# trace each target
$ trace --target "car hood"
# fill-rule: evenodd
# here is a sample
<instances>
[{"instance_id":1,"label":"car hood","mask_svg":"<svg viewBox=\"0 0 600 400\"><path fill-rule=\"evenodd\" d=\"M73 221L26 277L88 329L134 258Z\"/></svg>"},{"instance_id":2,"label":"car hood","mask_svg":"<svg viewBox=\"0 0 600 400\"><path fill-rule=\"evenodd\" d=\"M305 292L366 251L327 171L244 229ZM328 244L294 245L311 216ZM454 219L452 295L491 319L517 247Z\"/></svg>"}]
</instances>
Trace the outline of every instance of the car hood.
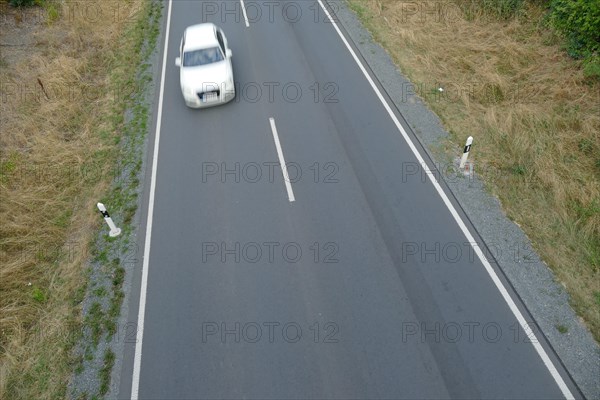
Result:
<instances>
[{"instance_id":1,"label":"car hood","mask_svg":"<svg viewBox=\"0 0 600 400\"><path fill-rule=\"evenodd\" d=\"M180 74L180 80L182 88L195 91L204 91L210 86L218 86L214 89L222 87L223 84L228 81L228 77L230 76L229 67L227 60L219 62L195 67L181 67Z\"/></svg>"}]
</instances>

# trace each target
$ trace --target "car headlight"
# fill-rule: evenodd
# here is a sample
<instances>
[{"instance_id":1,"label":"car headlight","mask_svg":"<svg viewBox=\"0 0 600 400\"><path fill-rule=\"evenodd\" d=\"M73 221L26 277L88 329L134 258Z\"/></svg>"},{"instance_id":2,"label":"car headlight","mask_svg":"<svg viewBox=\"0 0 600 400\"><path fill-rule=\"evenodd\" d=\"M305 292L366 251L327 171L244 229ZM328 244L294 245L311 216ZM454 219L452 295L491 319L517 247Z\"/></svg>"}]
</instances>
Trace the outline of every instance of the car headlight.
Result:
<instances>
[{"instance_id":1,"label":"car headlight","mask_svg":"<svg viewBox=\"0 0 600 400\"><path fill-rule=\"evenodd\" d=\"M194 95L194 91L191 87L185 86L183 88L182 86L182 91L184 95L184 96L189 97L193 97Z\"/></svg>"},{"instance_id":2,"label":"car headlight","mask_svg":"<svg viewBox=\"0 0 600 400\"><path fill-rule=\"evenodd\" d=\"M224 91L227 95L235 93L235 87L234 83L233 78L232 76L228 76L228 77L224 84Z\"/></svg>"}]
</instances>

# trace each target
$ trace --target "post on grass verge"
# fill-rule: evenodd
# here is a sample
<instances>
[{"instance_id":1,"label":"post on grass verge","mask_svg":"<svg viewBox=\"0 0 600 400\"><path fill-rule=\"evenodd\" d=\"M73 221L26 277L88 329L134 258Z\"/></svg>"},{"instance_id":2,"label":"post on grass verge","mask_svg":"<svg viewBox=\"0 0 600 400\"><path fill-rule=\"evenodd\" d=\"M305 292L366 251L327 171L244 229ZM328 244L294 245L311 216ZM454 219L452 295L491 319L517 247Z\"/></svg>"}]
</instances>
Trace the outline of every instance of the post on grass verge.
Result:
<instances>
[{"instance_id":1,"label":"post on grass verge","mask_svg":"<svg viewBox=\"0 0 600 400\"><path fill-rule=\"evenodd\" d=\"M106 222L110 228L109 236L111 237L115 237L121 234L121 229L117 227L116 226L111 217L110 217L104 204L99 202L97 206L104 218Z\"/></svg>"},{"instance_id":2,"label":"post on grass verge","mask_svg":"<svg viewBox=\"0 0 600 400\"><path fill-rule=\"evenodd\" d=\"M473 136L469 136L467 140L465 145L463 154L460 162L459 169L463 169L467 160L472 144L473 140Z\"/></svg>"}]
</instances>

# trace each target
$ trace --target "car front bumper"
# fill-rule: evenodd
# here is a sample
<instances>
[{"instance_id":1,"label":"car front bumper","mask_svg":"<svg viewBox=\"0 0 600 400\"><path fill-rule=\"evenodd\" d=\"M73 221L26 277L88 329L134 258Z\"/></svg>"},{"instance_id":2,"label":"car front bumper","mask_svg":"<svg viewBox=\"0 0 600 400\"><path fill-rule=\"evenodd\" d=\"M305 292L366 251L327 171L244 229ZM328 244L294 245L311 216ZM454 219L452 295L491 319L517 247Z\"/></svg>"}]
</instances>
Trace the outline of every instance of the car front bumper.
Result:
<instances>
[{"instance_id":1,"label":"car front bumper","mask_svg":"<svg viewBox=\"0 0 600 400\"><path fill-rule=\"evenodd\" d=\"M235 98L235 89L232 90L220 91L219 94L208 98L206 98L197 94L193 96L184 96L185 102L188 107L193 108L205 108L219 105L227 103Z\"/></svg>"}]
</instances>

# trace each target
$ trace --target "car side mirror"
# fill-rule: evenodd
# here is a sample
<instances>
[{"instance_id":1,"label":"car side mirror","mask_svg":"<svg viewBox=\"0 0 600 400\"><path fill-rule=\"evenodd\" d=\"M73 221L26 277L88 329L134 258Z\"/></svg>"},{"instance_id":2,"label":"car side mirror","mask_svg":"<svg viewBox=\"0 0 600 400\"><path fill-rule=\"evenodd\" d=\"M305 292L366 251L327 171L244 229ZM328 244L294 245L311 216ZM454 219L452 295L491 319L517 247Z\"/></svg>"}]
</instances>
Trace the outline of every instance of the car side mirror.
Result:
<instances>
[{"instance_id":1,"label":"car side mirror","mask_svg":"<svg viewBox=\"0 0 600 400\"><path fill-rule=\"evenodd\" d=\"M175 61L175 65L178 67L181 67L181 59L180 57L176 57Z\"/></svg>"},{"instance_id":2,"label":"car side mirror","mask_svg":"<svg viewBox=\"0 0 600 400\"><path fill-rule=\"evenodd\" d=\"M231 49L226 49L226 56L227 58L231 58L233 54L232 53Z\"/></svg>"}]
</instances>

